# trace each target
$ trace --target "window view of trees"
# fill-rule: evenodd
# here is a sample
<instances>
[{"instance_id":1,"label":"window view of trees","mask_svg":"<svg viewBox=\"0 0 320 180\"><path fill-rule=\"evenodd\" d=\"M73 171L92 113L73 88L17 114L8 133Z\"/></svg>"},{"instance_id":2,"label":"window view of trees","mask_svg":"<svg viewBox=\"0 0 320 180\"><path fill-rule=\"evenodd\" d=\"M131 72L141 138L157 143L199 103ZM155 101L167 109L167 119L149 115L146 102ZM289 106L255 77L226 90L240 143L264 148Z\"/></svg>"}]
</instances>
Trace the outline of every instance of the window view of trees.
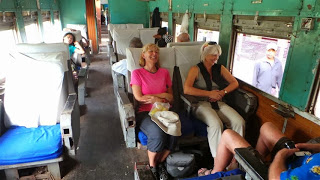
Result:
<instances>
[{"instance_id":1,"label":"window view of trees","mask_svg":"<svg viewBox=\"0 0 320 180\"><path fill-rule=\"evenodd\" d=\"M219 32L217 31L208 30L204 29L198 29L197 36L197 41L214 41L218 43L219 41Z\"/></svg>"}]
</instances>

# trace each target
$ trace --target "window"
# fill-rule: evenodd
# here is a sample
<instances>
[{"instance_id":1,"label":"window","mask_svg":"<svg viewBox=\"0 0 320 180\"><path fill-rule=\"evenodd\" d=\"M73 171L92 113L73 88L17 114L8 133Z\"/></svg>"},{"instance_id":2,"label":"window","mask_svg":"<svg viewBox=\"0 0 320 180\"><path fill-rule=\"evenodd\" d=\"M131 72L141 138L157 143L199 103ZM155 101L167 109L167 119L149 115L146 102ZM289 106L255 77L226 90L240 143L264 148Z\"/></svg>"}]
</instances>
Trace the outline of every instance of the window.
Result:
<instances>
[{"instance_id":1,"label":"window","mask_svg":"<svg viewBox=\"0 0 320 180\"><path fill-rule=\"evenodd\" d=\"M38 13L35 11L23 11L22 14L23 14L25 29L27 39L28 43L37 43L42 42L42 38L40 32L39 33L38 20Z\"/></svg>"},{"instance_id":2,"label":"window","mask_svg":"<svg viewBox=\"0 0 320 180\"><path fill-rule=\"evenodd\" d=\"M232 64L231 63L232 74L239 79L273 96L278 97L281 86L283 74L290 45L290 37L292 34L292 29L294 18L290 17L276 17L254 16L248 16L238 15L234 17L233 26L236 33L235 40L235 47Z\"/></svg>"},{"instance_id":3,"label":"window","mask_svg":"<svg viewBox=\"0 0 320 180\"><path fill-rule=\"evenodd\" d=\"M320 92L320 76L319 78L320 74L320 65L318 68L318 72L316 76L315 75L316 82L315 80L314 88L312 92L313 96L312 94L311 98L312 96L310 108L309 109L309 113L313 114L317 117L320 118L320 94L319 96Z\"/></svg>"},{"instance_id":4,"label":"window","mask_svg":"<svg viewBox=\"0 0 320 180\"><path fill-rule=\"evenodd\" d=\"M15 24L15 14L12 12L6 12L4 13L0 13L0 39L5 43L0 43L0 53L2 57L1 59L0 57L0 84L1 84L6 76L7 70L9 69L8 66L10 62L9 59L10 59L9 52L14 49L15 45L18 41ZM0 88L0 94L3 93Z\"/></svg>"},{"instance_id":5,"label":"window","mask_svg":"<svg viewBox=\"0 0 320 180\"><path fill-rule=\"evenodd\" d=\"M248 35L249 34L238 33L237 35L235 51L234 55L232 72L234 76L276 97L277 97L281 86L281 82L284 69L290 44L290 41L285 39L274 38L262 36ZM281 69L274 70L273 72L282 73L275 77L280 84L272 84L275 86L272 88L265 87L262 81L266 81L270 82L272 79L265 79L266 77L260 74L261 72L268 73L268 71L262 68L267 68L271 66L275 68L281 67ZM260 63L268 62L267 58L268 54L268 49L266 48L271 46L271 44L275 46L276 50L274 59L273 64L267 63L269 64L257 65ZM271 90L267 92L267 88ZM280 64L277 65L277 60ZM257 82L259 84L253 84ZM263 65L267 65L266 67Z\"/></svg>"},{"instance_id":6,"label":"window","mask_svg":"<svg viewBox=\"0 0 320 180\"><path fill-rule=\"evenodd\" d=\"M218 31L214 31L210 30L202 29L199 28L197 31L197 41L214 41L218 43L219 41L219 33Z\"/></svg>"},{"instance_id":7,"label":"window","mask_svg":"<svg viewBox=\"0 0 320 180\"><path fill-rule=\"evenodd\" d=\"M220 19L220 15L215 15L211 14L204 16L204 14L196 14L195 17L195 32L196 32L195 36L197 41L214 41L218 43L219 41L219 37Z\"/></svg>"},{"instance_id":8,"label":"window","mask_svg":"<svg viewBox=\"0 0 320 180\"><path fill-rule=\"evenodd\" d=\"M181 25L179 24L175 24L175 41L173 42L177 42L177 37L178 37L180 33Z\"/></svg>"},{"instance_id":9,"label":"window","mask_svg":"<svg viewBox=\"0 0 320 180\"><path fill-rule=\"evenodd\" d=\"M57 37L55 37L53 31L54 33L54 28L53 30L50 16L50 11L43 11L41 12L43 27L43 41L47 43L51 43L55 42L56 39L57 41Z\"/></svg>"},{"instance_id":10,"label":"window","mask_svg":"<svg viewBox=\"0 0 320 180\"><path fill-rule=\"evenodd\" d=\"M319 91L318 89L318 94L316 99L317 99L315 104L314 113L316 117L320 118L320 102Z\"/></svg>"},{"instance_id":11,"label":"window","mask_svg":"<svg viewBox=\"0 0 320 180\"><path fill-rule=\"evenodd\" d=\"M56 33L57 33L61 32L62 28L60 19L59 15L59 11L54 11L54 28Z\"/></svg>"},{"instance_id":12,"label":"window","mask_svg":"<svg viewBox=\"0 0 320 180\"><path fill-rule=\"evenodd\" d=\"M166 27L168 31L168 22L164 21L161 21L161 27Z\"/></svg>"}]
</instances>

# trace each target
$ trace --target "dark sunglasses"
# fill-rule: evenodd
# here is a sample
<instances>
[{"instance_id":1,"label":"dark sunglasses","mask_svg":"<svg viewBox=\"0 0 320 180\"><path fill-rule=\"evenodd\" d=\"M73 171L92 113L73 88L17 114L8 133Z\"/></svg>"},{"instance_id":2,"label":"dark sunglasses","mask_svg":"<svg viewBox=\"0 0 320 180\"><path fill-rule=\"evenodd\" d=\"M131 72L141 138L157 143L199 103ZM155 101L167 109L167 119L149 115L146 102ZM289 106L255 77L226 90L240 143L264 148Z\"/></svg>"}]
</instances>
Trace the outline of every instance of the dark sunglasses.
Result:
<instances>
[{"instance_id":1,"label":"dark sunglasses","mask_svg":"<svg viewBox=\"0 0 320 180\"><path fill-rule=\"evenodd\" d=\"M210 45L216 45L217 43L213 41L211 41L207 44Z\"/></svg>"}]
</instances>

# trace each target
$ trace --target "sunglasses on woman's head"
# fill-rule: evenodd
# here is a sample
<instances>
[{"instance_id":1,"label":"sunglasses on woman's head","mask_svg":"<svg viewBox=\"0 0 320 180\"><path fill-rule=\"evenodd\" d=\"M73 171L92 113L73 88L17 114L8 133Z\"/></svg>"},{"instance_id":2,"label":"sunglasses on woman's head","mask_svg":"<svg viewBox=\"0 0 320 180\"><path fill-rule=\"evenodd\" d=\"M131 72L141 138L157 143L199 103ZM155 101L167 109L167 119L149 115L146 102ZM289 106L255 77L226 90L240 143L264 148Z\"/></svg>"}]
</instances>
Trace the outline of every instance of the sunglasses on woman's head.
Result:
<instances>
[{"instance_id":1,"label":"sunglasses on woman's head","mask_svg":"<svg viewBox=\"0 0 320 180\"><path fill-rule=\"evenodd\" d=\"M217 43L213 41L211 41L207 44L210 45L216 45Z\"/></svg>"}]
</instances>

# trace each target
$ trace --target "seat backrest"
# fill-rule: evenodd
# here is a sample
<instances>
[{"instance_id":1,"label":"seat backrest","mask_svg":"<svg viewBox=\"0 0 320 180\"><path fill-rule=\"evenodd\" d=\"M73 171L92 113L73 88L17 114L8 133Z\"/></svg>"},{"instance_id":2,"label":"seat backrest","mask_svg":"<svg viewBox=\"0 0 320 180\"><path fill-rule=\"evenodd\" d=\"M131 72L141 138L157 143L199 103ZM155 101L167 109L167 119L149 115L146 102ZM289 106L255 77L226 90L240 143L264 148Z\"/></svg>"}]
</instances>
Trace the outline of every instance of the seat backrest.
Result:
<instances>
[{"instance_id":1,"label":"seat backrest","mask_svg":"<svg viewBox=\"0 0 320 180\"><path fill-rule=\"evenodd\" d=\"M140 29L144 28L143 24L126 24L126 28L129 29Z\"/></svg>"},{"instance_id":2,"label":"seat backrest","mask_svg":"<svg viewBox=\"0 0 320 180\"><path fill-rule=\"evenodd\" d=\"M113 39L113 30L114 28L121 29L127 29L127 25L125 24L108 24L108 29L110 33L110 34L112 37Z\"/></svg>"},{"instance_id":3,"label":"seat backrest","mask_svg":"<svg viewBox=\"0 0 320 180\"><path fill-rule=\"evenodd\" d=\"M120 29L114 28L113 31L113 38L116 43L116 51L118 56L118 60L124 59L126 56L126 48L130 47L129 46L129 44L132 38L137 37L139 37L139 30L137 29Z\"/></svg>"},{"instance_id":4,"label":"seat backrest","mask_svg":"<svg viewBox=\"0 0 320 180\"><path fill-rule=\"evenodd\" d=\"M67 95L68 91L64 77L68 70L67 61L69 54L69 50L67 45L63 43L48 44L43 43L39 44L21 44L17 45L17 52L11 53L13 60L9 69L6 81L6 91L4 99L4 106L6 114L5 123L7 127L14 125L18 126L37 127L40 125L55 125L59 120Z\"/></svg>"},{"instance_id":5,"label":"seat backrest","mask_svg":"<svg viewBox=\"0 0 320 180\"><path fill-rule=\"evenodd\" d=\"M81 31L79 30L74 31L64 30L63 32L63 36L67 33L69 32L73 34L75 37L75 41L76 41L80 42L82 38Z\"/></svg>"},{"instance_id":6,"label":"seat backrest","mask_svg":"<svg viewBox=\"0 0 320 180\"><path fill-rule=\"evenodd\" d=\"M193 46L202 45L206 42L204 41L196 41L194 42L172 42L167 44L167 47L182 46Z\"/></svg>"},{"instance_id":7,"label":"seat backrest","mask_svg":"<svg viewBox=\"0 0 320 180\"><path fill-rule=\"evenodd\" d=\"M81 31L81 35L87 39L88 39L87 36L87 28L85 24L67 24L67 28L71 28L74 29L79 30ZM80 41L78 38L77 41Z\"/></svg>"},{"instance_id":8,"label":"seat backrest","mask_svg":"<svg viewBox=\"0 0 320 180\"><path fill-rule=\"evenodd\" d=\"M155 42L155 38L153 36L157 34L158 28L146 28L142 29L139 29L139 35L141 40L144 46L145 45L149 43L153 43Z\"/></svg>"},{"instance_id":9,"label":"seat backrest","mask_svg":"<svg viewBox=\"0 0 320 180\"><path fill-rule=\"evenodd\" d=\"M200 62L200 49L202 45L196 45L192 46L177 46L173 47L175 54L176 66L178 66L180 70L181 77L183 85L185 81L189 71L191 67L195 65Z\"/></svg>"},{"instance_id":10,"label":"seat backrest","mask_svg":"<svg viewBox=\"0 0 320 180\"><path fill-rule=\"evenodd\" d=\"M127 66L128 72L126 78L128 92L132 92L130 85L131 73L134 70L140 68L139 63L140 55L141 57L142 48L128 48L126 49L127 59ZM169 72L172 80L174 67L175 66L175 62L174 49L172 48L160 48L159 57L160 65L162 68L166 68Z\"/></svg>"}]
</instances>

